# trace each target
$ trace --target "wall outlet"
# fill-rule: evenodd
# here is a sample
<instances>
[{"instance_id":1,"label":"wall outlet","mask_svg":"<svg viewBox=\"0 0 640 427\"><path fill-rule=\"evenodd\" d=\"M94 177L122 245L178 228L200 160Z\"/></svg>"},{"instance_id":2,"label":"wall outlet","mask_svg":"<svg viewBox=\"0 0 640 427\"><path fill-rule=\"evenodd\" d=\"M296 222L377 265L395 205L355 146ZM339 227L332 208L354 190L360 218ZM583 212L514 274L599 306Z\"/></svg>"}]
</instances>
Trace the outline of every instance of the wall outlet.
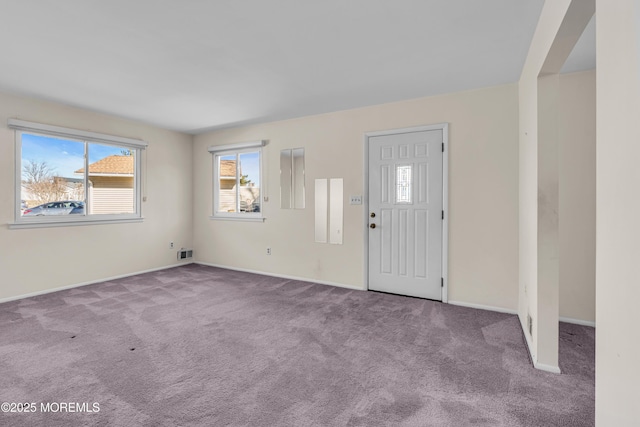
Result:
<instances>
[{"instance_id":1,"label":"wall outlet","mask_svg":"<svg viewBox=\"0 0 640 427\"><path fill-rule=\"evenodd\" d=\"M175 248L174 247L174 242L170 242L169 247L171 249Z\"/></svg>"},{"instance_id":2,"label":"wall outlet","mask_svg":"<svg viewBox=\"0 0 640 427\"><path fill-rule=\"evenodd\" d=\"M267 255L271 255L271 248L269 247L266 248L266 253Z\"/></svg>"}]
</instances>

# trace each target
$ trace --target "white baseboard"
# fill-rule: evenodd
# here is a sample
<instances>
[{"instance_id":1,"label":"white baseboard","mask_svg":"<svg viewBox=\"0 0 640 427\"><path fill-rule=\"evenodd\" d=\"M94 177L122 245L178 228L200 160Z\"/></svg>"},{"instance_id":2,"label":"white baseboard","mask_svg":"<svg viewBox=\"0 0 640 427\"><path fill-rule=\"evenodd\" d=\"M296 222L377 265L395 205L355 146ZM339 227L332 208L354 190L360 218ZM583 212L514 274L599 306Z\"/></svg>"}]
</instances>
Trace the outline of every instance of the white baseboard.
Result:
<instances>
[{"instance_id":1,"label":"white baseboard","mask_svg":"<svg viewBox=\"0 0 640 427\"><path fill-rule=\"evenodd\" d=\"M449 300L448 303L453 305L465 307L485 310L503 313L517 315L517 311L515 310L499 307L482 305L478 304L464 302L452 300Z\"/></svg>"},{"instance_id":2,"label":"white baseboard","mask_svg":"<svg viewBox=\"0 0 640 427\"><path fill-rule=\"evenodd\" d=\"M160 267L146 270L129 273L85 282L39 291L0 299L0 304L2 303L43 295L51 293L80 287L122 278L158 271L190 264L194 262L182 262L182 263Z\"/></svg>"},{"instance_id":3,"label":"white baseboard","mask_svg":"<svg viewBox=\"0 0 640 427\"><path fill-rule=\"evenodd\" d=\"M554 366L541 363L537 361L537 357L532 350L532 343L530 335L526 331L525 327L518 316L519 323L522 329L522 330L530 357L531 360L535 369L557 374L561 374L561 370L558 366Z\"/></svg>"},{"instance_id":4,"label":"white baseboard","mask_svg":"<svg viewBox=\"0 0 640 427\"><path fill-rule=\"evenodd\" d=\"M242 268L203 262L196 261L195 264L226 269L231 270L244 272L262 275L266 276L282 278L286 279L320 284L327 285L344 288L352 290L360 290L358 291L366 290L361 287L334 282L313 279L288 275L278 274L254 270Z\"/></svg>"},{"instance_id":5,"label":"white baseboard","mask_svg":"<svg viewBox=\"0 0 640 427\"><path fill-rule=\"evenodd\" d=\"M553 366L537 362L536 358L532 350L532 345L530 336L526 332L521 322L519 322L523 329L523 333L525 337L527 344L528 349L535 368L540 370L557 374L559 374L562 372L558 366ZM576 324L586 326L590 326L595 327L595 322L591 322L568 318L560 317L559 321L563 322Z\"/></svg>"},{"instance_id":6,"label":"white baseboard","mask_svg":"<svg viewBox=\"0 0 640 427\"><path fill-rule=\"evenodd\" d=\"M544 364L534 361L534 366L536 369L556 374L561 374L561 371L559 367Z\"/></svg>"},{"instance_id":7,"label":"white baseboard","mask_svg":"<svg viewBox=\"0 0 640 427\"><path fill-rule=\"evenodd\" d=\"M490 306L451 300L449 300L448 303L454 305L466 307L486 310L499 312L508 314L512 314L517 315L517 310L514 310L500 307ZM596 328L596 323L592 321L588 321L584 320L565 317L559 317L559 321L562 322L579 325L592 327Z\"/></svg>"},{"instance_id":8,"label":"white baseboard","mask_svg":"<svg viewBox=\"0 0 640 427\"><path fill-rule=\"evenodd\" d=\"M596 322L592 321L587 321L583 320L564 317L560 317L559 320L562 322L579 325L583 326L596 327Z\"/></svg>"},{"instance_id":9,"label":"white baseboard","mask_svg":"<svg viewBox=\"0 0 640 427\"><path fill-rule=\"evenodd\" d=\"M176 267L193 263L208 266L263 275L268 276L320 284L344 288L352 290L367 290L361 287L334 282L295 276L272 273L217 264L192 261L150 269L84 282L15 296L4 298L0 298L0 303L8 302L17 300L84 286L157 271ZM448 300L448 304L470 308L479 309L517 315L517 311L510 309L452 300ZM563 322L585 326L596 327L595 322L563 317L558 319ZM538 369L558 373L560 372L559 368L542 364L537 364L534 360L534 366ZM531 350L530 338L523 330L532 360L534 359Z\"/></svg>"}]
</instances>

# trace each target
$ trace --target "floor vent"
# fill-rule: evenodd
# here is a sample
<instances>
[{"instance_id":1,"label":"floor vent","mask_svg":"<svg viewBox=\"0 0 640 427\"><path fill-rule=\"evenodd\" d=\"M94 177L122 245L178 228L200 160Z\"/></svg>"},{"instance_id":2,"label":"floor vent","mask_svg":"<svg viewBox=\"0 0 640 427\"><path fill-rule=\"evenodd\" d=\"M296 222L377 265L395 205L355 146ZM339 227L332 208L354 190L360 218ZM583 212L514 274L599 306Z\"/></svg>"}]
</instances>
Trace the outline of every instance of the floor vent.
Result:
<instances>
[{"instance_id":1,"label":"floor vent","mask_svg":"<svg viewBox=\"0 0 640 427\"><path fill-rule=\"evenodd\" d=\"M177 254L177 258L180 260L190 258L194 257L193 256L193 250L191 249L185 249L183 248L179 250Z\"/></svg>"}]
</instances>

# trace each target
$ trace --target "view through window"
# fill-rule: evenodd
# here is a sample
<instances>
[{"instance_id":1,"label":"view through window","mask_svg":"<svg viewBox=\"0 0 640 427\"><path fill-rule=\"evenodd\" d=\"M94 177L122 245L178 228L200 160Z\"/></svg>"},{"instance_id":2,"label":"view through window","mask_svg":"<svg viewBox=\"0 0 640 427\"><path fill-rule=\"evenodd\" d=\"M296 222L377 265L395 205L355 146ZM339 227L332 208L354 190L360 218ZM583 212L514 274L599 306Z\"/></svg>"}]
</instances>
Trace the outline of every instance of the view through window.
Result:
<instances>
[{"instance_id":1,"label":"view through window","mask_svg":"<svg viewBox=\"0 0 640 427\"><path fill-rule=\"evenodd\" d=\"M83 216L131 214L136 213L136 158L139 150L130 147L98 143L26 132L20 132L20 160L21 180L20 184L21 214L22 218L57 216L65 215L70 220ZM73 218L68 215L78 216Z\"/></svg>"},{"instance_id":2,"label":"view through window","mask_svg":"<svg viewBox=\"0 0 640 427\"><path fill-rule=\"evenodd\" d=\"M221 153L215 155L215 161L217 173L215 187L216 191L214 215L229 216L260 216L261 210L260 175L260 151L248 151L246 152Z\"/></svg>"}]
</instances>

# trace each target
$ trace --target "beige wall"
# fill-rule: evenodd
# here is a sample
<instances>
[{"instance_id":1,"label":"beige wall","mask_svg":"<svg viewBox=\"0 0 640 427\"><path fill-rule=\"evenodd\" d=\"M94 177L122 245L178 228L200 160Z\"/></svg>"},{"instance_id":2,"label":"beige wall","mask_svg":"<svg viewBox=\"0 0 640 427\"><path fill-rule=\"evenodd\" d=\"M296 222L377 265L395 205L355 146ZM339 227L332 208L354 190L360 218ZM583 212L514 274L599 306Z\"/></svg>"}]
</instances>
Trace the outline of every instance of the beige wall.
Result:
<instances>
[{"instance_id":1,"label":"beige wall","mask_svg":"<svg viewBox=\"0 0 640 427\"><path fill-rule=\"evenodd\" d=\"M265 124L218 131L196 136L194 148L194 244L196 261L334 283L360 288L364 287L364 237L365 227L363 206L348 205L348 196L363 194L364 136L365 132L450 122L449 194L450 198L449 300L515 310L517 298L518 210L517 85L498 87L407 101ZM265 223L254 223L210 220L212 191L212 163L207 146L259 139L269 140L264 152L264 181L260 187L270 200L264 204ZM344 245L314 244L314 182L315 178L344 178ZM307 208L303 210L284 210L279 208L279 154L281 149L305 147ZM266 246L272 247L272 255L266 255Z\"/></svg>"},{"instance_id":2,"label":"beige wall","mask_svg":"<svg viewBox=\"0 0 640 427\"><path fill-rule=\"evenodd\" d=\"M561 317L595 323L595 251L596 157L596 107L596 72L592 71L560 75L559 108L559 129L560 143L559 147L560 179L559 217L560 225L560 286L559 305Z\"/></svg>"},{"instance_id":3,"label":"beige wall","mask_svg":"<svg viewBox=\"0 0 640 427\"><path fill-rule=\"evenodd\" d=\"M173 240L177 247L192 245L192 178L190 170L192 159L192 137L121 119L34 99L0 93L0 200L4 201L0 207L0 300L62 287L176 264L176 250L169 250L169 242ZM48 228L8 229L7 224L14 220L14 132L6 127L7 118L13 118L146 140L149 144L144 164L147 174L144 179L148 201L143 204L144 223L135 223Z\"/></svg>"},{"instance_id":4,"label":"beige wall","mask_svg":"<svg viewBox=\"0 0 640 427\"><path fill-rule=\"evenodd\" d=\"M640 336L638 330L638 305L640 294L640 125L640 0L597 0L596 17L597 35L597 179L596 315L597 321L596 362L596 425L603 427L612 426L629 427L638 425L640 418Z\"/></svg>"}]
</instances>

